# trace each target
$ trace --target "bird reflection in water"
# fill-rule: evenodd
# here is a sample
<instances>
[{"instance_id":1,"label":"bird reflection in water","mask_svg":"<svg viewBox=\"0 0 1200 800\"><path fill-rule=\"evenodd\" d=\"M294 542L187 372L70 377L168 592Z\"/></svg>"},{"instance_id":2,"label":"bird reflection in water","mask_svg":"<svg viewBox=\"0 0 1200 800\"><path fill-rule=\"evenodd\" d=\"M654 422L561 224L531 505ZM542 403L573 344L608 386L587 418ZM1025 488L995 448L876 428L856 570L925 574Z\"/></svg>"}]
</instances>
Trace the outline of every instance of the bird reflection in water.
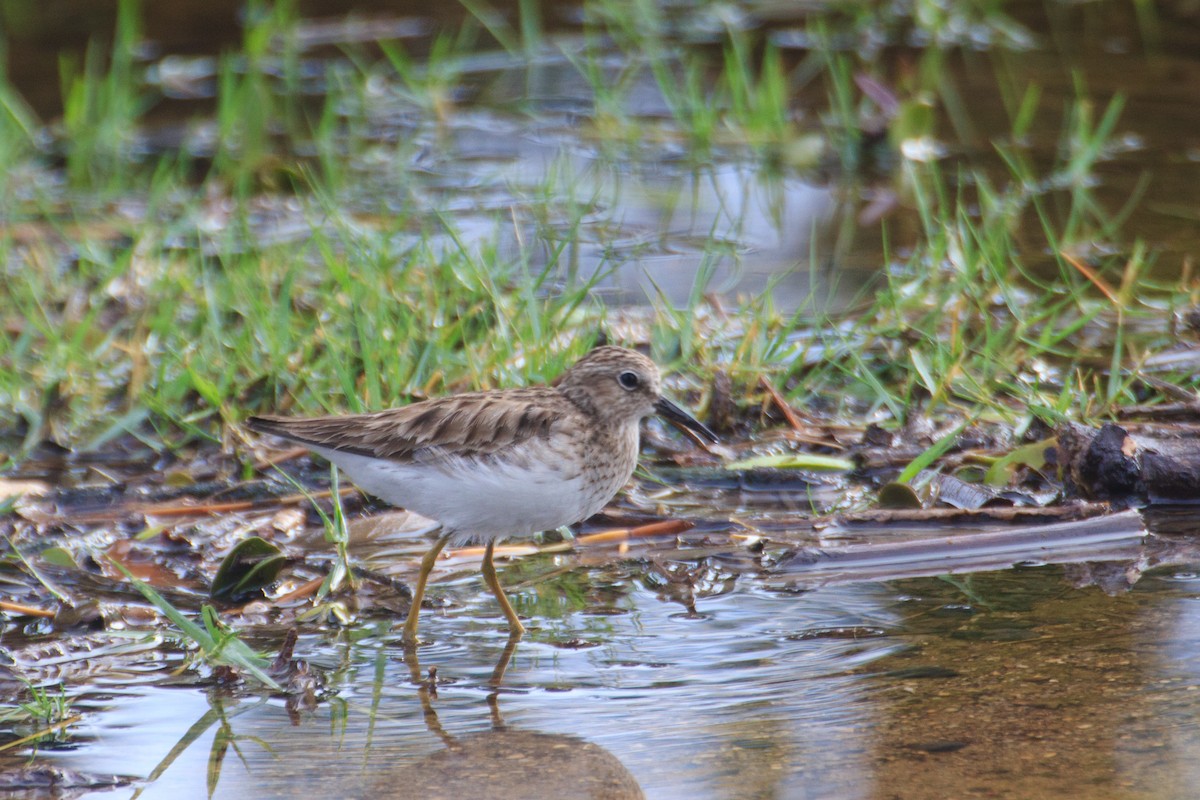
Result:
<instances>
[{"instance_id":1,"label":"bird reflection in water","mask_svg":"<svg viewBox=\"0 0 1200 800\"><path fill-rule=\"evenodd\" d=\"M598 745L576 736L515 729L505 725L499 707L499 687L517 644L510 639L489 680L493 690L487 698L491 719L491 730L458 738L443 729L434 706L437 695L436 669L423 675L414 649L405 655L412 680L417 686L427 728L444 743L445 748L411 764L388 769L371 782L369 797L418 798L425 800L454 800L465 797L486 797L492 800L511 798L558 797L633 800L645 797L635 778L615 756Z\"/></svg>"}]
</instances>

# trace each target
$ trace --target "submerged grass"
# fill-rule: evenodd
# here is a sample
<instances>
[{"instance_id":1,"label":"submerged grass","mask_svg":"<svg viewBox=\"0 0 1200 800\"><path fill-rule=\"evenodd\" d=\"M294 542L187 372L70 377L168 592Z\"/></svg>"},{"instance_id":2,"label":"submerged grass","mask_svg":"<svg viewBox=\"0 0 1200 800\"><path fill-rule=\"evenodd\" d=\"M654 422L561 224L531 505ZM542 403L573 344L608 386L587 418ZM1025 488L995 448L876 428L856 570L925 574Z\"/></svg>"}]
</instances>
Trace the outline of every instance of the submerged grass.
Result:
<instances>
[{"instance_id":1,"label":"submerged grass","mask_svg":"<svg viewBox=\"0 0 1200 800\"><path fill-rule=\"evenodd\" d=\"M65 689L61 684L56 687L45 687L37 686L22 679L29 699L10 706L0 706L0 725L18 722L23 723L30 722L43 727L57 724L72 717L74 713L70 700L65 693ZM57 693L52 692L52 688L57 688Z\"/></svg>"},{"instance_id":2,"label":"submerged grass","mask_svg":"<svg viewBox=\"0 0 1200 800\"><path fill-rule=\"evenodd\" d=\"M112 561L113 565L124 574L140 593L174 624L181 635L196 646L199 660L210 666L229 667L251 676L269 689L281 692L282 688L265 670L271 665L269 660L252 649L238 637L237 633L223 624L212 606L205 604L202 608L201 618L202 624L197 623L171 604L152 587L135 577L120 562Z\"/></svg>"},{"instance_id":3,"label":"submerged grass","mask_svg":"<svg viewBox=\"0 0 1200 800\"><path fill-rule=\"evenodd\" d=\"M1198 302L1195 283L1150 282L1144 275L1156 256L1142 245L1118 246L1128 207L1110 214L1094 195L1096 164L1114 156L1120 97L1097 110L1082 85L1068 109L1054 164L1042 168L1024 142L1037 114L1038 92L1003 92L1013 125L996 142L1007 172L902 154L933 134L930 97L958 103L937 50L898 86L885 87L879 58L838 44L899 23L864 13L812 22L810 49L798 60L734 19L712 15L700 34L653 4L585 3L582 39L560 49L590 91L597 158L590 170L551 169L532 179L464 172L455 147L485 30L528 68L553 49L540 17L503 25L480 3L463 29L437 34L420 57L396 42L319 63L299 47L294 6L251 4L242 47L218 60L214 117L181 149L150 154L133 145L151 98L137 53L137 4L125 0L111 48L93 44L81 67L63 62L64 116L55 143L67 159L56 167L37 143L46 134L0 74L0 260L6 291L0 297L0 404L16 413L0 432L26 449L47 437L86 451L128 433L167 451L197 440L234 446L239 419L254 411L360 411L446 392L548 380L589 346L602 326L618 320L593 289L619 255L584 275L576 267L578 241L625 235L609 219L595 172L621 175L636 147L683 146L689 170L715 173L724 163L753 161L768 182L832 172L850 197L868 182L911 211L902 257L888 247L878 285L862 291L856 314L828 320L820 308L778 310L769 292L709 307L704 267L685 308L660 300L640 325L657 358L705 384L715 369L727 370L748 397L766 373L796 402L901 425L911 414L946 411L1024 426L1029 419L1102 418L1123 405L1161 398L1138 365L1174 341L1155 321ZM658 88L666 117L631 111L629 98L645 76ZM984 4L968 13L1015 38L1017 27ZM715 233L703 245L706 265L732 251ZM1159 376L1196 390L1196 372ZM802 125L799 100L826 104ZM529 107L517 113L518 128L546 112ZM921 31L941 31L938 20L914 18ZM901 237L883 222L884 241ZM305 95L316 80L324 97ZM859 88L872 74L873 96Z\"/></svg>"}]
</instances>

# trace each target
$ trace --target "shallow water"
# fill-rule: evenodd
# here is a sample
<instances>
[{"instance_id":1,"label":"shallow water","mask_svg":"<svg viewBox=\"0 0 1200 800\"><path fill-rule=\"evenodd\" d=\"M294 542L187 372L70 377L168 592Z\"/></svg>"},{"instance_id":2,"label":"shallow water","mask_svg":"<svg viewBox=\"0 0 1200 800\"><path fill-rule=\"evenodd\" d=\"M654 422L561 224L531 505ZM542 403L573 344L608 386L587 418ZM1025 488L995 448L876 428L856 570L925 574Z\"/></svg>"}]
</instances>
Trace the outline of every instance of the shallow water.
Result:
<instances>
[{"instance_id":1,"label":"shallow water","mask_svg":"<svg viewBox=\"0 0 1200 800\"><path fill-rule=\"evenodd\" d=\"M554 257L560 283L598 280L595 292L611 304L685 303L704 290L733 302L770 291L777 308L837 312L861 300L879 271L904 258L919 226L905 163L940 160L949 176L961 165L1007 184L1012 179L998 148L1016 148L1038 171L1047 214L1062 221L1078 203L1095 204L1079 247L1088 258L1127 253L1138 240L1157 253L1153 271L1174 278L1197 243L1196 212L1200 171L1196 93L1200 27L1185 6L1094 3L1022 2L1005 7L1004 15L970 7L948 24L909 24L904 13L832 40L848 54L860 50L864 71L897 101L927 95L937 118L930 133L861 152L857 169L846 172L822 139L830 99L819 85L805 85L792 100L802 143L811 137L812 154L785 156L783 169L742 146L717 142L707 155L692 154L653 75L646 69L626 77L624 112L645 127L631 147L596 134L592 90L573 61L582 47L571 6L546 15L547 26L560 28L532 58L487 49L455 66L463 73L453 114L434 122L402 87L381 78L365 106L345 109L346 123L369 130L342 168L349 177L335 217L303 197L269 198L252 226L253 245L223 230L214 251L309 239L314 227L327 227L336 242L338 224L370 230L389 204L409 214L431 204L429 222L451 222L455 232L420 237L431 249L494 248L498 257L514 257L536 272ZM146 29L163 50L149 49L152 81L167 97L151 112L146 147L185 146L204 154L212 94L213 48L240 35L233 8L213 7L212 38L192 39L172 24L169 2L147 9ZM1126 107L1092 177L1080 183L1063 164L1068 111L1076 98L1088 100L1093 123L1117 95ZM79 31L52 26L29 13L14 30L15 82L49 118L57 112L44 78L45 41L58 32L64 46L79 47ZM751 6L789 63L799 63L815 44L807 29L820 14L808 7ZM354 44L355 27L308 17L302 27L307 74L318 75L339 60L330 44ZM435 23L423 12L366 10L376 22L405 33L406 46L420 54ZM717 10L677 19L680 39L708 41L707 26L754 27L754 18ZM1051 260L1032 209L1023 232L1023 256L1035 270ZM1011 133L1022 93L1032 84L1040 88L1033 123L1017 143ZM157 71L169 54L171 70L203 75L174 92ZM615 49L604 52L614 81L630 56ZM927 47L931 25L947 38L945 49ZM100 3L87 17L98 27L112 10ZM863 123L867 129L880 110L863 99ZM538 197L555 197L550 218L542 218Z\"/></svg>"},{"instance_id":2,"label":"shallow water","mask_svg":"<svg viewBox=\"0 0 1200 800\"><path fill-rule=\"evenodd\" d=\"M1029 567L956 576L833 585L804 591L782 590L774 570L741 574L725 593L695 598L695 613L661 587L652 547L639 559L598 558L573 570L588 596L581 604L560 597L560 614L546 614L545 585L530 574L552 574L556 556L537 556L500 570L510 587L518 571L527 587L513 593L519 610L536 605L528 636L516 646L497 693L491 679L508 646L502 618L466 558L445 563L432 592L450 607L425 613L416 661L400 645L396 619L382 618L344 630L302 635L296 654L329 675L330 698L310 710L221 688L164 685L161 671L139 680L103 678L77 692L74 705L86 714L66 750L41 749L39 761L82 774L152 778L140 786L98 791L98 796L203 797L211 780L219 797L290 797L302 784L308 793L335 791L346 796L428 796L414 787L440 784L451 798L494 770L513 771L512 794L500 778L487 778L494 797L545 796L582 775L601 776L629 793L630 780L653 798L1188 797L1200 751L1200 672L1190 665L1200 657L1200 563L1153 568L1128 592L1110 596L1094 586L1079 589L1079 565ZM217 737L237 744L215 768L211 756ZM550 752L557 767L520 773ZM436 696L424 684L430 666L438 668ZM721 570L709 560L699 594ZM1195 530L1193 514L1174 523Z\"/></svg>"},{"instance_id":3,"label":"shallow water","mask_svg":"<svg viewBox=\"0 0 1200 800\"><path fill-rule=\"evenodd\" d=\"M885 578L803 560L805 547L829 551L898 537L897 531L800 530L787 520L847 489L777 486L766 492L718 490L656 505L645 486L635 493L636 511L698 518L704 535L676 544L529 557L500 571L532 630L516 647L497 692L491 679L509 644L500 618L470 558L441 564L432 593L445 602L422 616L423 648L406 657L393 614L383 604L349 626L308 624L296 650L328 682L315 708L301 708L182 672L184 653L124 608L120 632L60 633L41 623L8 624L3 644L31 680L63 683L81 722L37 750L31 764L71 771L57 776L28 773L26 755L0 754L3 778L43 787L43 796L284 797L325 792L346 796L478 795L481 777L492 796L570 796L569 780L601 779L602 795L665 798L1180 798L1194 795L1200 752L1200 558L1188 543L1200 524L1193 510L1130 535L1075 556L1016 555L946 579L931 565ZM475 74L472 100L445 128L409 125L402 102L384 95L373 112L384 142L409 136L414 159L389 171L374 163L348 166L364 179L342 206L350 219L378 212L378 197L407 198L414 172L422 190L437 191L462 240L513 249L537 241L546 255L561 235L573 242L562 282L606 272L599 290L610 303L643 303L647 294L682 304L702 272L722 296L760 295L769 284L780 309L800 308L815 293L823 310L848 306L887 260L879 225L861 222L873 199L899 183L900 168L876 165L859 175L770 174L742 155L718 152L708 164L687 163L674 142L647 143L642 161L626 162L604 153L579 125L578 71L558 56L532 66L503 59ZM1141 42L1131 5L1050 3L1014 7L1038 39L1032 49L979 48L948 60L940 87L962 118L940 120L939 137L950 158L1000 172L991 137L1012 123L998 99L997 71L1018 89L1035 80L1044 87L1039 120L1030 135L1031 159L1051 162L1077 69L1099 99L1126 91L1123 148L1104 164L1096 194L1114 212L1152 175L1114 248L1141 237L1160 252L1160 271L1171 276L1197 244L1199 35L1193 18L1163 12L1155 41ZM498 230L496 213L510 211L553 170L564 204L591 202L577 229L559 218L542 226L522 217ZM190 545L222 546L254 526L231 514L183 533L173 556L179 586L202 586L206 575L188 556ZM257 242L309 237L315 217L301 199L287 198L260 215ZM57 534L94 554L139 529L78 517ZM423 541L373 542L362 558L411 579ZM772 540L766 559L725 535L735 514ZM250 610L242 620L267 652L283 639L269 612ZM902 255L913 212L900 205L888 219L889 255ZM129 597L77 575L71 589L128 607ZM664 116L662 97L649 82L632 93L642 114ZM795 48L794 11L778 13L780 47ZM504 110L522 98L538 111L538 123ZM917 51L891 42L897 60L917 59ZM437 667L436 697L422 682ZM64 486L88 475L57 475Z\"/></svg>"}]
</instances>

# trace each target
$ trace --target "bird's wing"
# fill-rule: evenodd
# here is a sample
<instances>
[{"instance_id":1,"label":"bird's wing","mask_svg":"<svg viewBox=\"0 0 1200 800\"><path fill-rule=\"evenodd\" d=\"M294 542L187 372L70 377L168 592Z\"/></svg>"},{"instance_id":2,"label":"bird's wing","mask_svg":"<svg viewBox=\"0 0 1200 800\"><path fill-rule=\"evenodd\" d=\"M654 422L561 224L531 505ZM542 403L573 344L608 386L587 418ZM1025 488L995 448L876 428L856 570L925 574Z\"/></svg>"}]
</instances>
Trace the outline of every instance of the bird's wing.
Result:
<instances>
[{"instance_id":1,"label":"bird's wing","mask_svg":"<svg viewBox=\"0 0 1200 800\"><path fill-rule=\"evenodd\" d=\"M253 430L276 435L302 444L373 457L405 461L437 460L443 457L478 458L493 454L534 437L547 435L563 410L557 403L537 402L546 399L541 393L555 390L538 387L531 389L466 394L434 399L376 413L308 418L265 416L250 417L245 424Z\"/></svg>"}]
</instances>

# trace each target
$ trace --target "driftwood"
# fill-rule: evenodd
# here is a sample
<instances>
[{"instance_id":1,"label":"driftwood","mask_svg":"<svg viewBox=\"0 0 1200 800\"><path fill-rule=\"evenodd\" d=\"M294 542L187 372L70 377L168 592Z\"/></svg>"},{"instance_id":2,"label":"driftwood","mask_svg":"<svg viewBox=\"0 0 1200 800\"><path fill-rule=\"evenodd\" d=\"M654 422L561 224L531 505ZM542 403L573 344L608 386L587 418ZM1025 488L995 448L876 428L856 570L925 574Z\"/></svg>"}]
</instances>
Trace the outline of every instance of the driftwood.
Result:
<instances>
[{"instance_id":1,"label":"driftwood","mask_svg":"<svg viewBox=\"0 0 1200 800\"><path fill-rule=\"evenodd\" d=\"M1090 564L1096 562L1114 562L1122 565L1120 570L1134 574L1129 586L1139 573L1138 564L1144 559L1147 531L1139 511L1129 511L1088 519L994 528L989 530L963 529L903 541L800 548L790 551L778 560L771 572L789 578L792 586L807 588L863 581L874 581L948 574L964 574L1008 568L1020 563Z\"/></svg>"},{"instance_id":2,"label":"driftwood","mask_svg":"<svg viewBox=\"0 0 1200 800\"><path fill-rule=\"evenodd\" d=\"M1064 469L1064 487L1067 493L1090 500L1106 501L1123 507L1174 502L1200 502L1200 440L1192 430L1173 437L1156 429L1154 433L1130 432L1119 425L1107 424L1098 429L1068 423L1058 430L1058 458Z\"/></svg>"},{"instance_id":3,"label":"driftwood","mask_svg":"<svg viewBox=\"0 0 1200 800\"><path fill-rule=\"evenodd\" d=\"M1108 504L1074 504L1058 506L1006 506L969 509L965 508L875 509L844 513L834 517L836 523L848 527L856 524L879 525L902 523L976 525L1023 522L1029 524L1041 522L1075 520L1104 515L1112 511Z\"/></svg>"}]
</instances>

